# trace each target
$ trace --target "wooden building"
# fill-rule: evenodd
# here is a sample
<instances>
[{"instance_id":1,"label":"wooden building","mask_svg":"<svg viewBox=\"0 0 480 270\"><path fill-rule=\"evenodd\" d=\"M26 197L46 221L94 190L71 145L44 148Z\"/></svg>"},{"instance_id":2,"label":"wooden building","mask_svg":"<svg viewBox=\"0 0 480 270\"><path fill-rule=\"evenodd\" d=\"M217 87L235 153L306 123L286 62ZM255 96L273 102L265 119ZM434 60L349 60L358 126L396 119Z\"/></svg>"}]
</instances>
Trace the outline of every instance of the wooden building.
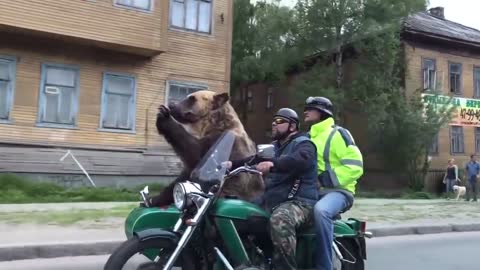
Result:
<instances>
[{"instance_id":1,"label":"wooden building","mask_svg":"<svg viewBox=\"0 0 480 270\"><path fill-rule=\"evenodd\" d=\"M431 170L439 175L445 168L448 159L452 157L456 159L458 165L462 168L469 159L470 154L480 152L480 31L446 19L443 7L437 7L424 12L419 12L405 19L402 32L402 42L407 65L404 79L407 94L411 94L416 90L423 90L426 95L433 90L442 95L448 97L452 96L460 106L456 115L450 124L442 129L432 144L431 153ZM272 117L279 108L294 105L295 92L290 83L303 74L291 74L288 78L288 85L277 87L259 83L251 85L237 92L235 99L235 107L240 115L246 116L244 120L247 131L257 143L264 143L270 141L270 125ZM368 136L365 132L365 125L360 110L344 114L344 125L351 131L365 158L366 173L362 182L372 187L396 188L405 185L404 177L394 178L386 172L382 173L382 166L375 154L370 151ZM348 81L349 72L347 59L345 70L346 81Z\"/></svg>"},{"instance_id":2,"label":"wooden building","mask_svg":"<svg viewBox=\"0 0 480 270\"><path fill-rule=\"evenodd\" d=\"M117 184L137 184L131 179L146 180L170 179L179 173L179 161L164 140L156 133L155 120L158 106L197 90L206 89L222 92L229 92L233 0L19 0L3 2L0 20L0 159L0 171L48 176L63 181L73 174L79 182L86 180L72 159L59 160L69 149L90 174L102 184L114 179Z\"/></svg>"}]
</instances>

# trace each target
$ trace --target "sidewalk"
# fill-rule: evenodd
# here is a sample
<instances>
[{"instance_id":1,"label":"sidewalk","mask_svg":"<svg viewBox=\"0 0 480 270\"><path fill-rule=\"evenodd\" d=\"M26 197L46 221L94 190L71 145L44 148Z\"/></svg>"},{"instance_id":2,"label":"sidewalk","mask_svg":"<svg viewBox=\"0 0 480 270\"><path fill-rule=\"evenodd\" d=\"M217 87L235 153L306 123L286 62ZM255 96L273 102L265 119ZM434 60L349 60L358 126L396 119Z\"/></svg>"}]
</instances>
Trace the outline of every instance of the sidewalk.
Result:
<instances>
[{"instance_id":1,"label":"sidewalk","mask_svg":"<svg viewBox=\"0 0 480 270\"><path fill-rule=\"evenodd\" d=\"M137 203L66 203L62 204L36 204L14 205L0 205L0 261L39 258L48 258L64 256L79 256L109 254L121 242L126 239L123 229L124 219L130 210ZM432 200L399 200L377 199L358 199L352 209L342 215L343 219L351 217L367 220L367 230L372 231L375 237L411 234L421 234L457 231L480 231L480 203L458 201Z\"/></svg>"}]
</instances>

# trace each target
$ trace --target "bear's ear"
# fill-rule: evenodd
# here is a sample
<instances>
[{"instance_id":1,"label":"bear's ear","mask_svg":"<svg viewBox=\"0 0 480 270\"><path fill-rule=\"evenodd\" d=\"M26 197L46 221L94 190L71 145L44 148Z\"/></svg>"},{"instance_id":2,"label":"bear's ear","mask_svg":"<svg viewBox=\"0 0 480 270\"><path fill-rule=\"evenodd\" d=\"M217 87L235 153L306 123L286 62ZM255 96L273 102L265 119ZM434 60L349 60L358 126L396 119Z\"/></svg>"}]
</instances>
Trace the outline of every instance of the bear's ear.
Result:
<instances>
[{"instance_id":1,"label":"bear's ear","mask_svg":"<svg viewBox=\"0 0 480 270\"><path fill-rule=\"evenodd\" d=\"M229 96L228 93L220 93L215 95L213 101L213 110L215 110L221 107L229 100Z\"/></svg>"}]
</instances>

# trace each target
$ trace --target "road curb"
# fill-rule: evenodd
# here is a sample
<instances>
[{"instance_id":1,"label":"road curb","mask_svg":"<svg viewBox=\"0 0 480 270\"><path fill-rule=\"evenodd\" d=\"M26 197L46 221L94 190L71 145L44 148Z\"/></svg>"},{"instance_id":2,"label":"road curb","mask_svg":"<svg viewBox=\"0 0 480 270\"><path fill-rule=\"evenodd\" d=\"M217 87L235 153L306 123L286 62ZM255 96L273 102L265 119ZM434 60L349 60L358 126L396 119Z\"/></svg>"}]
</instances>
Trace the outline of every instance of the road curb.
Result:
<instances>
[{"instance_id":1,"label":"road curb","mask_svg":"<svg viewBox=\"0 0 480 270\"><path fill-rule=\"evenodd\" d=\"M74 256L87 256L111 254L124 240L114 240L110 241L75 242L62 242L43 244L6 245L0 245L0 261L8 261L32 259L65 257Z\"/></svg>"},{"instance_id":2,"label":"road curb","mask_svg":"<svg viewBox=\"0 0 480 270\"><path fill-rule=\"evenodd\" d=\"M405 226L378 228L366 229L372 233L374 237L400 236L405 235L416 235L433 234L453 232L461 232L480 231L480 223L475 224L451 224L435 225L413 226Z\"/></svg>"},{"instance_id":3,"label":"road curb","mask_svg":"<svg viewBox=\"0 0 480 270\"><path fill-rule=\"evenodd\" d=\"M29 244L7 245L0 245L0 261L8 261L32 259L78 256L90 256L111 254L124 240L111 240L84 242L58 242L43 244ZM405 235L413 235L434 234L450 232L463 232L480 231L480 223L476 224L457 224L437 225L415 226L391 227L366 229L376 237L398 236Z\"/></svg>"}]
</instances>

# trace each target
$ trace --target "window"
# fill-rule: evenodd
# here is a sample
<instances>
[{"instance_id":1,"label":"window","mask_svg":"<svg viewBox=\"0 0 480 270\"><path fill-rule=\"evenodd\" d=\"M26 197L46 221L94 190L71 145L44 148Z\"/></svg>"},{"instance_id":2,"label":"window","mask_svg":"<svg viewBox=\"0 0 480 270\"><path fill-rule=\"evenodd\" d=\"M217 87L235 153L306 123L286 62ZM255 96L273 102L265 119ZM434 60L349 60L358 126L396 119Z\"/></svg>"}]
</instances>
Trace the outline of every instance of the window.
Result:
<instances>
[{"instance_id":1,"label":"window","mask_svg":"<svg viewBox=\"0 0 480 270\"><path fill-rule=\"evenodd\" d=\"M16 62L14 58L0 56L0 121L6 121L10 120L10 114L13 104L13 93L15 88L16 66Z\"/></svg>"},{"instance_id":2,"label":"window","mask_svg":"<svg viewBox=\"0 0 480 270\"><path fill-rule=\"evenodd\" d=\"M64 65L42 64L42 79L40 92L39 119L39 123L50 124L71 125L75 125L77 109L79 85L79 75L78 68Z\"/></svg>"},{"instance_id":3,"label":"window","mask_svg":"<svg viewBox=\"0 0 480 270\"><path fill-rule=\"evenodd\" d=\"M437 133L434 137L430 146L429 153L432 154L438 154L439 148L439 144L438 140L439 140L438 134Z\"/></svg>"},{"instance_id":4,"label":"window","mask_svg":"<svg viewBox=\"0 0 480 270\"><path fill-rule=\"evenodd\" d=\"M480 97L480 67L474 67L474 97Z\"/></svg>"},{"instance_id":5,"label":"window","mask_svg":"<svg viewBox=\"0 0 480 270\"><path fill-rule=\"evenodd\" d=\"M464 153L464 144L463 127L461 126L451 126L450 129L450 141L451 139L450 145L450 149L452 154L457 153Z\"/></svg>"},{"instance_id":6,"label":"window","mask_svg":"<svg viewBox=\"0 0 480 270\"><path fill-rule=\"evenodd\" d=\"M450 92L457 94L461 94L461 81L462 65L457 63L449 63L449 78Z\"/></svg>"},{"instance_id":7,"label":"window","mask_svg":"<svg viewBox=\"0 0 480 270\"><path fill-rule=\"evenodd\" d=\"M423 90L435 90L436 88L436 65L435 60L431 59L424 58L423 61L423 68L422 66L423 74Z\"/></svg>"},{"instance_id":8,"label":"window","mask_svg":"<svg viewBox=\"0 0 480 270\"><path fill-rule=\"evenodd\" d=\"M170 25L174 27L198 32L207 33L211 33L212 0L171 0Z\"/></svg>"},{"instance_id":9,"label":"window","mask_svg":"<svg viewBox=\"0 0 480 270\"><path fill-rule=\"evenodd\" d=\"M151 11L152 9L152 1L150 0L115 0L115 2L117 5L129 7L142 10Z\"/></svg>"},{"instance_id":10,"label":"window","mask_svg":"<svg viewBox=\"0 0 480 270\"><path fill-rule=\"evenodd\" d=\"M271 88L270 87L267 91L267 103L266 108L269 109L273 107L273 89Z\"/></svg>"},{"instance_id":11,"label":"window","mask_svg":"<svg viewBox=\"0 0 480 270\"><path fill-rule=\"evenodd\" d=\"M249 89L247 92L247 110L249 111L253 111L253 94L252 90Z\"/></svg>"},{"instance_id":12,"label":"window","mask_svg":"<svg viewBox=\"0 0 480 270\"><path fill-rule=\"evenodd\" d=\"M475 127L475 149L478 154L480 151L480 127Z\"/></svg>"},{"instance_id":13,"label":"window","mask_svg":"<svg viewBox=\"0 0 480 270\"><path fill-rule=\"evenodd\" d=\"M135 77L126 75L110 73L104 73L103 79L102 102L101 120L100 127L103 129L109 129L129 131L134 131L135 127L135 112L136 108L135 93Z\"/></svg>"},{"instance_id":14,"label":"window","mask_svg":"<svg viewBox=\"0 0 480 270\"><path fill-rule=\"evenodd\" d=\"M168 94L167 101L170 102L178 102L182 100L190 94L197 91L202 90L207 90L208 88L207 86L203 85L194 84L177 82L169 81L168 84Z\"/></svg>"}]
</instances>

